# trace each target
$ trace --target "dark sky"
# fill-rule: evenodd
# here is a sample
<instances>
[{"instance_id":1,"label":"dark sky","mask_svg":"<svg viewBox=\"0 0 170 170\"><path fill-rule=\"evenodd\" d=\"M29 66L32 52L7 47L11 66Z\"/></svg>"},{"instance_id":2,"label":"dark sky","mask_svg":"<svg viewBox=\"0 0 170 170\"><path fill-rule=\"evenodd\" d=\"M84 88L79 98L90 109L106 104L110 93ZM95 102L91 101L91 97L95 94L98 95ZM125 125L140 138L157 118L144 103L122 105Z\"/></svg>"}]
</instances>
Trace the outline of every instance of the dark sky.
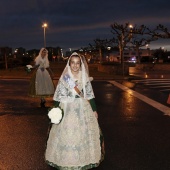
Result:
<instances>
[{"instance_id":1,"label":"dark sky","mask_svg":"<svg viewBox=\"0 0 170 170\"><path fill-rule=\"evenodd\" d=\"M143 24L149 27L154 27L159 24L162 24L170 29L170 0L141 0L143 1L135 0L14 0L0 0L0 46L8 46L13 48L22 47L26 48L27 50L35 48L38 49L44 46L42 23L47 22L49 26L46 30L46 46L50 46L55 47L59 46L66 50L70 48L73 49L84 47L93 42L94 39L99 38L103 39L112 37L110 25L116 22L122 24L129 22L135 25L139 25ZM170 40L162 41L160 40L150 44L150 48L154 49L155 48L163 47L170 50Z\"/></svg>"}]
</instances>

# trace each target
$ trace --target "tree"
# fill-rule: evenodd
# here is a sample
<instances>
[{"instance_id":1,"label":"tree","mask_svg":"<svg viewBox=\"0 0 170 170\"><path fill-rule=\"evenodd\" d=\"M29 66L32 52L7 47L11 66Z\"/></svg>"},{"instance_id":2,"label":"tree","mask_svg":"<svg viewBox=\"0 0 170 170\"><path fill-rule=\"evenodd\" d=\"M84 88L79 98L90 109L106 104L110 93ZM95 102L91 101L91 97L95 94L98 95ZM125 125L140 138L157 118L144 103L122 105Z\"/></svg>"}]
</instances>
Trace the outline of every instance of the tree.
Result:
<instances>
[{"instance_id":1,"label":"tree","mask_svg":"<svg viewBox=\"0 0 170 170\"><path fill-rule=\"evenodd\" d=\"M111 45L113 41L112 40L104 39L100 39L98 38L94 40L95 45L94 45L97 50L98 48L99 52L99 58L101 64L103 59L102 56L102 49L106 48ZM93 45L89 44L92 49Z\"/></svg>"},{"instance_id":2,"label":"tree","mask_svg":"<svg viewBox=\"0 0 170 170\"><path fill-rule=\"evenodd\" d=\"M160 48L156 50L155 51L153 55L157 58L157 60L163 59L161 60L165 61L167 60L167 51L164 51L164 49Z\"/></svg>"},{"instance_id":3,"label":"tree","mask_svg":"<svg viewBox=\"0 0 170 170\"><path fill-rule=\"evenodd\" d=\"M6 47L1 47L0 49L0 53L2 57L4 57L5 68L8 69L8 58L9 54L13 53L12 52L12 48Z\"/></svg>"},{"instance_id":4,"label":"tree","mask_svg":"<svg viewBox=\"0 0 170 170\"><path fill-rule=\"evenodd\" d=\"M169 39L170 37L170 33L168 29L169 28L167 28L161 24L159 24L155 29L153 33L153 35L158 37L161 38Z\"/></svg>"},{"instance_id":5,"label":"tree","mask_svg":"<svg viewBox=\"0 0 170 170\"><path fill-rule=\"evenodd\" d=\"M130 41L132 37L132 28L130 24L128 23L130 22L123 24L125 25L121 24L116 23L118 22L113 22L115 23L111 24L111 30L112 28L111 32L113 35L112 42L117 43L117 45L119 48L121 63L123 66L124 60L123 52L125 48Z\"/></svg>"},{"instance_id":6,"label":"tree","mask_svg":"<svg viewBox=\"0 0 170 170\"><path fill-rule=\"evenodd\" d=\"M123 64L124 59L123 52L125 47L130 48L134 48L136 51L138 58L138 62L140 62L139 48L148 45L146 44L150 44L151 41L155 41L158 40L159 36L158 36L159 34L155 32L158 28L152 30L144 25L136 26L138 25L133 26L128 22L123 25L115 22L115 23L111 25L112 30L110 31L112 32L114 36L113 38L118 45L121 59L121 63Z\"/></svg>"},{"instance_id":7,"label":"tree","mask_svg":"<svg viewBox=\"0 0 170 170\"><path fill-rule=\"evenodd\" d=\"M139 48L142 47L147 46L145 45L150 44L151 41L155 41L159 39L158 38L156 35L155 37L154 30L152 30L143 25L139 26L139 27L135 25L132 29L132 33L133 35L130 42L132 45L132 46L136 51L136 53L138 57L138 61L140 64L140 61L141 57L139 52Z\"/></svg>"}]
</instances>

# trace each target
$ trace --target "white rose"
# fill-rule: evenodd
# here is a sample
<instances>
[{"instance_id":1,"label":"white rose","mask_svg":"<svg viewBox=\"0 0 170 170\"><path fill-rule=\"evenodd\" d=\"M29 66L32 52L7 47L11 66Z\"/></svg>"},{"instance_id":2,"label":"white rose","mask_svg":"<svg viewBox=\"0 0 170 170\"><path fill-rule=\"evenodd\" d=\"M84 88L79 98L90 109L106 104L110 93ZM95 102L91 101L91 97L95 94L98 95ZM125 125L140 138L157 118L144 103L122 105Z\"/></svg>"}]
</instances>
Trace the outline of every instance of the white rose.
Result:
<instances>
[{"instance_id":1,"label":"white rose","mask_svg":"<svg viewBox=\"0 0 170 170\"><path fill-rule=\"evenodd\" d=\"M62 110L61 109L57 107L58 108L54 108L52 109L48 112L48 116L51 120L51 123L58 124L59 124L63 116L62 114Z\"/></svg>"},{"instance_id":2,"label":"white rose","mask_svg":"<svg viewBox=\"0 0 170 170\"><path fill-rule=\"evenodd\" d=\"M32 65L27 65L25 66L29 69L33 68Z\"/></svg>"}]
</instances>

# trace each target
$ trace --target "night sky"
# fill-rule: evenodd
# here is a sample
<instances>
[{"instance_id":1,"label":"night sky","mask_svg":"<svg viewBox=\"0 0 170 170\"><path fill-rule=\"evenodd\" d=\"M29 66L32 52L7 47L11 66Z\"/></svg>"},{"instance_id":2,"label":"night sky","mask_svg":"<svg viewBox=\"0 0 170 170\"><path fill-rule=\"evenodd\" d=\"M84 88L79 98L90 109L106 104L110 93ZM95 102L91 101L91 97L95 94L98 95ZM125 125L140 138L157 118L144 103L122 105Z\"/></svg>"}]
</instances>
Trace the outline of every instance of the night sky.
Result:
<instances>
[{"instance_id":1,"label":"night sky","mask_svg":"<svg viewBox=\"0 0 170 170\"><path fill-rule=\"evenodd\" d=\"M49 26L46 30L46 47L50 46L55 47L59 46L65 50L70 48L73 50L79 48L88 46L89 43L93 44L93 40L97 38L103 39L108 38L112 38L111 27L109 26L115 22L122 24L128 22L138 26L143 24L151 28L157 26L158 24L162 24L170 29L170 0L141 0L143 1L135 0L14 0L0 0L0 46L6 46L14 48L21 47L28 49L38 49L44 46L44 34L42 26L43 22L47 22ZM153 49L163 47L166 49L170 50L170 39L165 41L160 40L150 44L150 48Z\"/></svg>"}]
</instances>

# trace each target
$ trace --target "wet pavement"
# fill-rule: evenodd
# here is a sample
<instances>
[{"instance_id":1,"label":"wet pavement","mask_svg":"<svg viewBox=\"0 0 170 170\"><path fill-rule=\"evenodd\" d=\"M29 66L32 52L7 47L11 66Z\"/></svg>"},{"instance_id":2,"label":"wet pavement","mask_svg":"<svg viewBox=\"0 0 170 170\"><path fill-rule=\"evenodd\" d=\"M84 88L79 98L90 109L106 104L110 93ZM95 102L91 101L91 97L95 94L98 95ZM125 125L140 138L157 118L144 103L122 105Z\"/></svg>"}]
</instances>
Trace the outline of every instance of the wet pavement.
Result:
<instances>
[{"instance_id":1,"label":"wet pavement","mask_svg":"<svg viewBox=\"0 0 170 170\"><path fill-rule=\"evenodd\" d=\"M138 69L134 67L130 67L129 70L129 74L132 76L138 77L146 79L148 78L155 79L165 79L170 78L170 70L156 70L158 69L152 70L144 70Z\"/></svg>"},{"instance_id":2,"label":"wet pavement","mask_svg":"<svg viewBox=\"0 0 170 170\"><path fill-rule=\"evenodd\" d=\"M105 159L96 170L170 170L170 117L165 115L160 111L123 90L106 81L93 81L92 83L95 95L99 118L99 124L103 132L105 140L105 146L106 154ZM49 124L49 120L47 116L48 107L52 106L52 98L47 99L47 108L39 108L40 101L36 98L31 98L27 96L29 80L23 79L14 80L8 79L0 79L0 130L0 170L49 170L53 169L44 163L44 156ZM150 94L155 100L166 100L166 95L158 94L153 96L154 93L148 90L146 94ZM145 94L142 89L136 87L136 91Z\"/></svg>"}]
</instances>

